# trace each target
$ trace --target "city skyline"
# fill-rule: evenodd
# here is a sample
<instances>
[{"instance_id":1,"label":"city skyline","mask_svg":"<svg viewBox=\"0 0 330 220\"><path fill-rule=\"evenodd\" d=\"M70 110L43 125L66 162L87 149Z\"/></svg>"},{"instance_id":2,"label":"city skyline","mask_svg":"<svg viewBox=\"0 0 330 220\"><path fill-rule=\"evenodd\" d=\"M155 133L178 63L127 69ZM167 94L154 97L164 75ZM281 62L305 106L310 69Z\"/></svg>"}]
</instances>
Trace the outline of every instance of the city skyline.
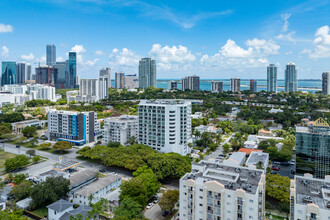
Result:
<instances>
[{"instance_id":1,"label":"city skyline","mask_svg":"<svg viewBox=\"0 0 330 220\"><path fill-rule=\"evenodd\" d=\"M328 1L280 1L275 4L265 5L258 2L221 3L210 0L208 5L193 0L187 4L169 1L156 3L147 1L121 1L93 0L83 1L73 0L50 1L34 0L17 4L5 0L0 3L1 7L7 9L0 16L0 61L30 62L35 67L39 63L46 64L45 45L52 44L56 45L57 61L64 61L69 51L77 51L78 75L82 78L96 78L100 69L110 67L113 72L138 73L138 61L144 57L153 57L157 62L157 79L181 78L187 75L199 75L203 79L231 78L236 76L243 78L266 79L266 65L275 64L278 68L278 79L284 79L285 64L292 61L297 65L298 79L321 79L322 73L329 70L327 63L330 56L329 29L328 21L330 17L328 13L330 6ZM26 19L23 26L19 18L10 13L14 10ZM49 31L39 32L40 26ZM38 40L34 37L38 32Z\"/></svg>"}]
</instances>

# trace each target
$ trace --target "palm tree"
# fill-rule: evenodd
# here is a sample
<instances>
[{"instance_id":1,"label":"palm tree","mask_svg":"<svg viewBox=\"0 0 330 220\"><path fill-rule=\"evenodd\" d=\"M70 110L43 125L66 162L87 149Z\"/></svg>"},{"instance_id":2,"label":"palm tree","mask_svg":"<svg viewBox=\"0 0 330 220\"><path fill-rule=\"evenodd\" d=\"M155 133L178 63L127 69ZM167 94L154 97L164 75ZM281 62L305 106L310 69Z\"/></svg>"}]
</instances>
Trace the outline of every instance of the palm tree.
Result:
<instances>
[{"instance_id":1,"label":"palm tree","mask_svg":"<svg viewBox=\"0 0 330 220\"><path fill-rule=\"evenodd\" d=\"M89 204L91 205L94 198L93 194L90 194L89 198L88 196Z\"/></svg>"}]
</instances>

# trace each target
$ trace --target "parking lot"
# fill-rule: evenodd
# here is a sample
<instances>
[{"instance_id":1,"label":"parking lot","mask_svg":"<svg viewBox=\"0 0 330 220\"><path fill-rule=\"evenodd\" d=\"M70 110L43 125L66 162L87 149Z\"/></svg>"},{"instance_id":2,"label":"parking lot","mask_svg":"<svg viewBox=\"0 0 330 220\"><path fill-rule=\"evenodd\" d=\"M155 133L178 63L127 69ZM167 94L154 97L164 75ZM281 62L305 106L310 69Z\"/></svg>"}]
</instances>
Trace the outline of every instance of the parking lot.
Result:
<instances>
[{"instance_id":1,"label":"parking lot","mask_svg":"<svg viewBox=\"0 0 330 220\"><path fill-rule=\"evenodd\" d=\"M296 168L294 163L294 165L284 164L283 163L279 164L274 164L273 162L272 167L274 166L279 167L279 170L278 171L272 170L272 173L277 173L282 176L287 176L291 179L295 178L294 177L294 173L291 172L293 169L295 172Z\"/></svg>"}]
</instances>

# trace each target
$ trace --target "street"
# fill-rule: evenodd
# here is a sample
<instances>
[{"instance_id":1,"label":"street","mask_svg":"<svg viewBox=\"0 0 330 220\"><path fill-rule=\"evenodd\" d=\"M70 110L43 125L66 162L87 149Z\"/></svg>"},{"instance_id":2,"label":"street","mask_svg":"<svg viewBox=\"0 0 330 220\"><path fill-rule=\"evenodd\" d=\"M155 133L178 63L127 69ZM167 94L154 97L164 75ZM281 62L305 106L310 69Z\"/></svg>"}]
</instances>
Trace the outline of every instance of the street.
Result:
<instances>
[{"instance_id":1,"label":"street","mask_svg":"<svg viewBox=\"0 0 330 220\"><path fill-rule=\"evenodd\" d=\"M225 141L221 142L221 143L217 149L218 150L216 150L209 155L205 156L204 159L207 160L214 159L215 161L217 156L218 158L219 154L222 154L223 150L222 151L222 146L230 141L231 137L233 137L234 134L232 134L232 135L225 139Z\"/></svg>"}]
</instances>

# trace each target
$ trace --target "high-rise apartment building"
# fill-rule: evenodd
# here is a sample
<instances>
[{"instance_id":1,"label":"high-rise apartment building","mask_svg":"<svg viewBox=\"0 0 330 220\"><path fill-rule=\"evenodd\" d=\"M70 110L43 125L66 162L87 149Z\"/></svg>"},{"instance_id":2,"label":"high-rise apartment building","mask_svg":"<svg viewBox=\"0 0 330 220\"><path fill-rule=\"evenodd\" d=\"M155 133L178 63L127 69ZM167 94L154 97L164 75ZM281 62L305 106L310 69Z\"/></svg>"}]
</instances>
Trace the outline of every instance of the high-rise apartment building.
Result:
<instances>
[{"instance_id":1,"label":"high-rise apartment building","mask_svg":"<svg viewBox=\"0 0 330 220\"><path fill-rule=\"evenodd\" d=\"M250 92L252 93L256 93L257 91L257 81L256 81L252 79L250 81Z\"/></svg>"},{"instance_id":2,"label":"high-rise apartment building","mask_svg":"<svg viewBox=\"0 0 330 220\"><path fill-rule=\"evenodd\" d=\"M118 142L123 145L127 145L128 140L132 137L133 137L137 138L138 124L138 116L127 115L123 115L119 117L114 117L106 118L104 121L103 140L104 144L108 144L110 142Z\"/></svg>"},{"instance_id":3,"label":"high-rise apartment building","mask_svg":"<svg viewBox=\"0 0 330 220\"><path fill-rule=\"evenodd\" d=\"M67 68L66 74L67 72L66 80L67 78L67 84L66 88L68 88L73 89L78 87L76 80L77 76L77 59L76 61L77 56L76 52L69 52L69 58Z\"/></svg>"},{"instance_id":4,"label":"high-rise apartment building","mask_svg":"<svg viewBox=\"0 0 330 220\"><path fill-rule=\"evenodd\" d=\"M62 89L66 88L67 84L67 81L66 76L68 76L69 75L65 72L69 69L67 69L68 61L63 61L65 62L55 62L57 63L53 65L53 67L55 70L55 85L56 89Z\"/></svg>"},{"instance_id":5,"label":"high-rise apartment building","mask_svg":"<svg viewBox=\"0 0 330 220\"><path fill-rule=\"evenodd\" d=\"M124 88L124 73L122 72L116 72L115 75L115 86L117 89L121 89Z\"/></svg>"},{"instance_id":6,"label":"high-rise apartment building","mask_svg":"<svg viewBox=\"0 0 330 220\"><path fill-rule=\"evenodd\" d=\"M223 92L223 82L217 81L212 81L211 84L211 91L214 92L218 92L216 93Z\"/></svg>"},{"instance_id":7,"label":"high-rise apartment building","mask_svg":"<svg viewBox=\"0 0 330 220\"><path fill-rule=\"evenodd\" d=\"M325 95L330 95L330 71L326 71L328 72L324 72L322 75L322 93Z\"/></svg>"},{"instance_id":8,"label":"high-rise apartment building","mask_svg":"<svg viewBox=\"0 0 330 220\"><path fill-rule=\"evenodd\" d=\"M199 91L200 89L200 78L199 76L193 75L194 76L189 76L184 78L183 77L181 81L182 89L183 91L188 90L195 91Z\"/></svg>"},{"instance_id":9,"label":"high-rise apartment building","mask_svg":"<svg viewBox=\"0 0 330 220\"><path fill-rule=\"evenodd\" d=\"M309 173L313 174L317 178L323 178L327 175L330 175L330 127L324 119L320 118L318 120L309 123L307 127L296 127L296 159L297 157L296 173L304 174L305 173Z\"/></svg>"},{"instance_id":10,"label":"high-rise apartment building","mask_svg":"<svg viewBox=\"0 0 330 220\"><path fill-rule=\"evenodd\" d=\"M100 124L97 120L97 114L94 112L82 112L64 111L50 110L48 113L48 140L55 141L67 141L75 144L76 145L81 145L92 142L96 141L96 136L99 134Z\"/></svg>"},{"instance_id":11,"label":"high-rise apartment building","mask_svg":"<svg viewBox=\"0 0 330 220\"><path fill-rule=\"evenodd\" d=\"M218 220L223 219L241 220L245 219L258 220L265 220L265 196L266 180L264 171L253 168L226 165L211 161L206 161L202 160L197 164L192 164L192 171L184 175L180 180L180 218L189 220L212 219Z\"/></svg>"},{"instance_id":12,"label":"high-rise apartment building","mask_svg":"<svg viewBox=\"0 0 330 220\"><path fill-rule=\"evenodd\" d=\"M111 88L111 68L104 68L106 69L101 69L99 75L103 77L101 78L108 78L108 88Z\"/></svg>"},{"instance_id":13,"label":"high-rise apartment building","mask_svg":"<svg viewBox=\"0 0 330 220\"><path fill-rule=\"evenodd\" d=\"M297 74L296 65L292 62L291 62L286 65L285 76L285 92L296 92L298 87Z\"/></svg>"},{"instance_id":14,"label":"high-rise apartment building","mask_svg":"<svg viewBox=\"0 0 330 220\"><path fill-rule=\"evenodd\" d=\"M46 65L51 66L53 66L56 62L56 49L55 45L51 44L52 45L47 45L46 48Z\"/></svg>"},{"instance_id":15,"label":"high-rise apartment building","mask_svg":"<svg viewBox=\"0 0 330 220\"><path fill-rule=\"evenodd\" d=\"M31 65L27 63L17 63L16 67L17 67L16 71L17 79L17 84L24 84L26 80L31 80Z\"/></svg>"},{"instance_id":16,"label":"high-rise apartment building","mask_svg":"<svg viewBox=\"0 0 330 220\"><path fill-rule=\"evenodd\" d=\"M156 60L155 60L151 58L142 58L139 62L139 88L140 88L144 89L150 87L150 86L156 88Z\"/></svg>"},{"instance_id":17,"label":"high-rise apartment building","mask_svg":"<svg viewBox=\"0 0 330 220\"><path fill-rule=\"evenodd\" d=\"M178 85L177 81L173 81L169 82L169 89L172 90L177 90L178 88L177 84Z\"/></svg>"},{"instance_id":18,"label":"high-rise apartment building","mask_svg":"<svg viewBox=\"0 0 330 220\"><path fill-rule=\"evenodd\" d=\"M13 84L17 84L16 66L16 62L8 61L2 61L2 69L1 82L1 86L6 85Z\"/></svg>"},{"instance_id":19,"label":"high-rise apartment building","mask_svg":"<svg viewBox=\"0 0 330 220\"><path fill-rule=\"evenodd\" d=\"M55 78L56 77L55 70L53 67L45 65L41 66L40 66L36 68L35 67L36 83L39 84L45 84L54 86L56 81Z\"/></svg>"},{"instance_id":20,"label":"high-rise apartment building","mask_svg":"<svg viewBox=\"0 0 330 220\"><path fill-rule=\"evenodd\" d=\"M235 93L236 92L240 92L240 78L236 78L237 77L229 79L231 80L231 92Z\"/></svg>"},{"instance_id":21,"label":"high-rise apartment building","mask_svg":"<svg viewBox=\"0 0 330 220\"><path fill-rule=\"evenodd\" d=\"M108 75L99 75L99 80L98 78L99 86L99 98L101 99L105 99L109 98L109 86L108 88L109 82L108 83L109 78Z\"/></svg>"},{"instance_id":22,"label":"high-rise apartment building","mask_svg":"<svg viewBox=\"0 0 330 220\"><path fill-rule=\"evenodd\" d=\"M135 74L132 74L128 75L124 75L124 85L123 87L127 89L134 89L139 87L139 83L138 76Z\"/></svg>"},{"instance_id":23,"label":"high-rise apartment building","mask_svg":"<svg viewBox=\"0 0 330 220\"><path fill-rule=\"evenodd\" d=\"M267 90L268 92L272 92L276 93L277 91L277 68L274 64L270 64L267 68Z\"/></svg>"},{"instance_id":24,"label":"high-rise apartment building","mask_svg":"<svg viewBox=\"0 0 330 220\"><path fill-rule=\"evenodd\" d=\"M327 176L323 179L316 179L310 174L307 173L302 176L295 175L294 180L291 180L290 191L290 220L330 220L330 176Z\"/></svg>"},{"instance_id":25,"label":"high-rise apartment building","mask_svg":"<svg viewBox=\"0 0 330 220\"><path fill-rule=\"evenodd\" d=\"M79 91L79 95L84 96L93 96L97 97L96 100L99 100L99 84L98 79L82 79L80 80Z\"/></svg>"},{"instance_id":26,"label":"high-rise apartment building","mask_svg":"<svg viewBox=\"0 0 330 220\"><path fill-rule=\"evenodd\" d=\"M190 151L188 144L191 138L191 103L183 100L157 100L151 101L145 100L141 100L139 104L138 111L139 121L138 142L147 145L160 152L166 153L171 152L180 153L178 154L184 155L188 154Z\"/></svg>"},{"instance_id":27,"label":"high-rise apartment building","mask_svg":"<svg viewBox=\"0 0 330 220\"><path fill-rule=\"evenodd\" d=\"M11 85L5 85L2 87L2 91L7 92L9 92L13 94L28 95L30 96L30 100L37 99L45 100L49 100L55 102L58 98L55 93L55 88L51 86L38 84L29 85L25 85L13 84Z\"/></svg>"}]
</instances>

